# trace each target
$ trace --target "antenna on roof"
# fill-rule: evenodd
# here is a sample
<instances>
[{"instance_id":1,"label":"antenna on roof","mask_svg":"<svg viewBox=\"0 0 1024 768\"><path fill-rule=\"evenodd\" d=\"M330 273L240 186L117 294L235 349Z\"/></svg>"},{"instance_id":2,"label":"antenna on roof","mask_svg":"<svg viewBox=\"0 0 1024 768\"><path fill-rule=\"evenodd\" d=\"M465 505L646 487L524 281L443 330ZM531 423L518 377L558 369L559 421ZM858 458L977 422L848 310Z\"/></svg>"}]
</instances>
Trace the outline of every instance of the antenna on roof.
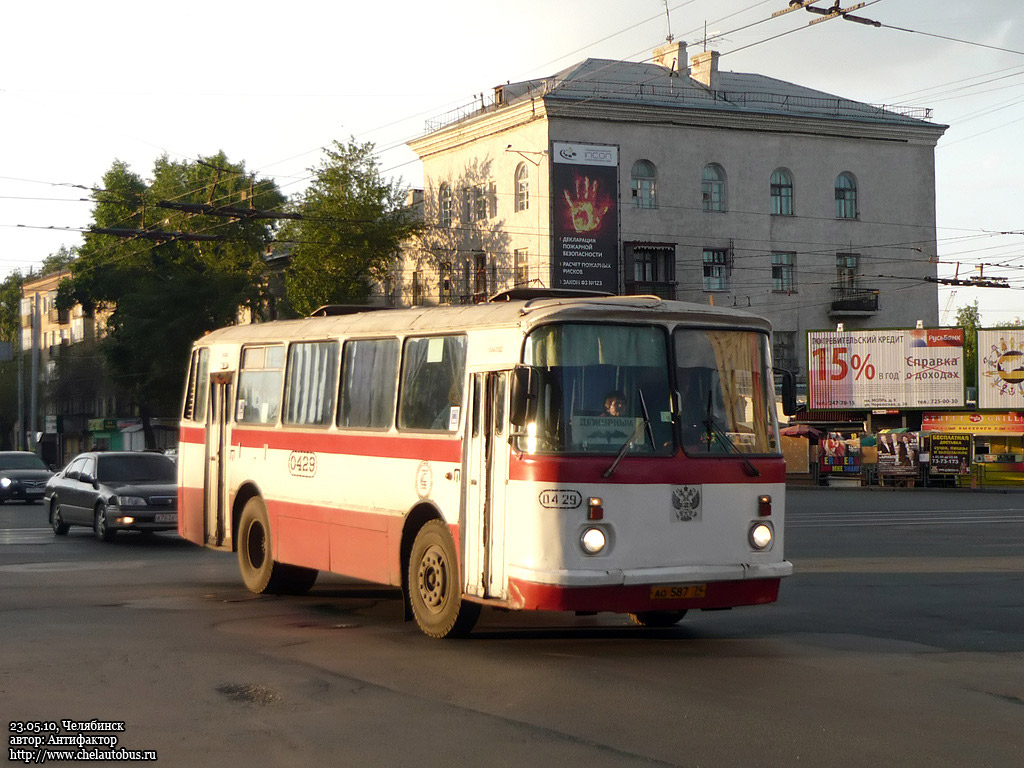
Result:
<instances>
[{"instance_id":1,"label":"antenna on roof","mask_svg":"<svg viewBox=\"0 0 1024 768\"><path fill-rule=\"evenodd\" d=\"M667 32L666 41L670 43L675 39L671 31L670 17L668 4L668 0L664 0L665 10L666 14Z\"/></svg>"}]
</instances>

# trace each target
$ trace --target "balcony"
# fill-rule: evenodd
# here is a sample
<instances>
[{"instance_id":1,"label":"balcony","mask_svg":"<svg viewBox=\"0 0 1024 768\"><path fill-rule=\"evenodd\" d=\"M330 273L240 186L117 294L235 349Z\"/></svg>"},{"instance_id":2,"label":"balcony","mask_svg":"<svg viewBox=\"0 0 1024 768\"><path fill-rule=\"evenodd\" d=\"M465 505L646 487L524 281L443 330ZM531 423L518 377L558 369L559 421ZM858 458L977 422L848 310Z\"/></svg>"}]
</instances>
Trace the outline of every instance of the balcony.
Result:
<instances>
[{"instance_id":1,"label":"balcony","mask_svg":"<svg viewBox=\"0 0 1024 768\"><path fill-rule=\"evenodd\" d=\"M879 290L866 288L846 286L832 286L833 297L829 311L831 317L845 317L868 316L875 314L879 308Z\"/></svg>"},{"instance_id":2,"label":"balcony","mask_svg":"<svg viewBox=\"0 0 1024 768\"><path fill-rule=\"evenodd\" d=\"M673 282L655 281L626 281L623 295L653 295L668 300L674 300L676 296L676 287L677 283Z\"/></svg>"}]
</instances>

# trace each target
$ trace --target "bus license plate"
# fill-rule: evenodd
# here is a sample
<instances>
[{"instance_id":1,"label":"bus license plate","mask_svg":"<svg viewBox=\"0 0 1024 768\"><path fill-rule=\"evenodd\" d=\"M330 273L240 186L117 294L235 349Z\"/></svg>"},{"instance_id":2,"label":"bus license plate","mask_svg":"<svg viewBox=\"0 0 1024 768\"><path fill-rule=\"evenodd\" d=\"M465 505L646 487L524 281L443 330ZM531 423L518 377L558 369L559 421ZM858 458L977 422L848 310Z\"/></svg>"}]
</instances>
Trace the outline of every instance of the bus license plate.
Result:
<instances>
[{"instance_id":1,"label":"bus license plate","mask_svg":"<svg viewBox=\"0 0 1024 768\"><path fill-rule=\"evenodd\" d=\"M671 585L651 586L650 599L654 600L661 599L675 599L702 598L706 596L706 584L693 584L689 585Z\"/></svg>"},{"instance_id":2,"label":"bus license plate","mask_svg":"<svg viewBox=\"0 0 1024 768\"><path fill-rule=\"evenodd\" d=\"M177 516L175 513L157 513L154 517L154 522L159 523L163 523L176 522Z\"/></svg>"}]
</instances>

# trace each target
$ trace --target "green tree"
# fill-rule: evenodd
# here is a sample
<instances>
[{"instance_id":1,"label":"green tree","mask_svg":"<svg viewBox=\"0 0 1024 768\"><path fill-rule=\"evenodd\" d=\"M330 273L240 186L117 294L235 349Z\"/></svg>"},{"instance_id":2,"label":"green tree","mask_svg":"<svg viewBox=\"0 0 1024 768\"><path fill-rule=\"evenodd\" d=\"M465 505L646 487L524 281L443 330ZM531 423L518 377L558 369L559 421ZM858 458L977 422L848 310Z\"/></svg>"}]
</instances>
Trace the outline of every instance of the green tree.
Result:
<instances>
[{"instance_id":1,"label":"green tree","mask_svg":"<svg viewBox=\"0 0 1024 768\"><path fill-rule=\"evenodd\" d=\"M294 204L302 219L287 223L278 239L290 243L292 261L284 277L287 299L295 313L306 316L321 305L339 303L364 303L368 295L371 281L383 279L398 256L403 241L421 230L421 222L405 204L406 190L399 181L384 181L374 155L373 143L360 144L351 139L346 145L335 141L319 167L310 169L314 176L312 183Z\"/></svg>"},{"instance_id":2,"label":"green tree","mask_svg":"<svg viewBox=\"0 0 1024 768\"><path fill-rule=\"evenodd\" d=\"M78 247L73 247L69 248L65 246L61 246L58 251L52 254L42 261L39 274L46 275L68 269L78 255Z\"/></svg>"},{"instance_id":3,"label":"green tree","mask_svg":"<svg viewBox=\"0 0 1024 768\"><path fill-rule=\"evenodd\" d=\"M273 237L273 220L255 214L279 208L286 200L272 180L259 180L221 153L195 162L172 162L165 156L156 161L152 181L147 184L125 164L117 160L103 177L101 191L95 193L94 225L70 266L71 278L61 284L59 305L67 308L79 302L87 313L96 309L110 311L101 348L115 384L130 394L142 417L148 446L154 444L149 419L156 414L171 415L176 412L191 342L204 333L234 321L244 306L258 317L263 296L263 256ZM230 208L233 215L217 215L217 209Z\"/></svg>"},{"instance_id":4,"label":"green tree","mask_svg":"<svg viewBox=\"0 0 1024 768\"><path fill-rule=\"evenodd\" d=\"M22 293L23 277L18 270L8 275L0 284L0 341L10 344L11 360L0 360L0 449L8 449L14 446L14 427L17 421L18 405L17 387L18 363L20 344L19 336L21 332L20 319L20 304Z\"/></svg>"},{"instance_id":5,"label":"green tree","mask_svg":"<svg viewBox=\"0 0 1024 768\"><path fill-rule=\"evenodd\" d=\"M977 331L980 326L980 312L977 300L972 304L958 308L956 318L956 326L964 329L964 352L965 384L969 387L977 387Z\"/></svg>"}]
</instances>

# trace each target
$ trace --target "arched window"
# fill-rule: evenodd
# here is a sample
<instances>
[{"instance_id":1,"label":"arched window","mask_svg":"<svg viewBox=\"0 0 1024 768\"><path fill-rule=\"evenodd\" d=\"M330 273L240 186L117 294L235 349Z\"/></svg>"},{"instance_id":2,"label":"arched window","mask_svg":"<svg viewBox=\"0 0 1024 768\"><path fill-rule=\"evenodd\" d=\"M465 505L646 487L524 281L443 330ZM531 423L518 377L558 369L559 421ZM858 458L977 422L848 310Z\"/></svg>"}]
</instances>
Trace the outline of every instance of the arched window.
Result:
<instances>
[{"instance_id":1,"label":"arched window","mask_svg":"<svg viewBox=\"0 0 1024 768\"><path fill-rule=\"evenodd\" d=\"M528 165L524 162L520 162L516 168L515 173L515 208L516 212L529 210L529 172Z\"/></svg>"},{"instance_id":2,"label":"arched window","mask_svg":"<svg viewBox=\"0 0 1024 768\"><path fill-rule=\"evenodd\" d=\"M851 173L844 172L837 177L835 185L835 217L842 219L856 219L858 215L856 182Z\"/></svg>"},{"instance_id":3,"label":"arched window","mask_svg":"<svg viewBox=\"0 0 1024 768\"><path fill-rule=\"evenodd\" d=\"M633 165L631 174L632 180L632 198L634 207L652 209L657 208L656 187L656 169L653 163L646 160L638 160Z\"/></svg>"},{"instance_id":4,"label":"arched window","mask_svg":"<svg viewBox=\"0 0 1024 768\"><path fill-rule=\"evenodd\" d=\"M712 163L705 166L702 176L702 204L704 212L724 212L726 208L726 178L724 169L718 164Z\"/></svg>"},{"instance_id":5,"label":"arched window","mask_svg":"<svg viewBox=\"0 0 1024 768\"><path fill-rule=\"evenodd\" d=\"M442 227L452 227L452 194L451 189L448 184L441 184L438 195L439 207L439 220Z\"/></svg>"},{"instance_id":6,"label":"arched window","mask_svg":"<svg viewBox=\"0 0 1024 768\"><path fill-rule=\"evenodd\" d=\"M793 216L793 186L792 177L789 172L783 169L777 169L770 177L771 214Z\"/></svg>"}]
</instances>

